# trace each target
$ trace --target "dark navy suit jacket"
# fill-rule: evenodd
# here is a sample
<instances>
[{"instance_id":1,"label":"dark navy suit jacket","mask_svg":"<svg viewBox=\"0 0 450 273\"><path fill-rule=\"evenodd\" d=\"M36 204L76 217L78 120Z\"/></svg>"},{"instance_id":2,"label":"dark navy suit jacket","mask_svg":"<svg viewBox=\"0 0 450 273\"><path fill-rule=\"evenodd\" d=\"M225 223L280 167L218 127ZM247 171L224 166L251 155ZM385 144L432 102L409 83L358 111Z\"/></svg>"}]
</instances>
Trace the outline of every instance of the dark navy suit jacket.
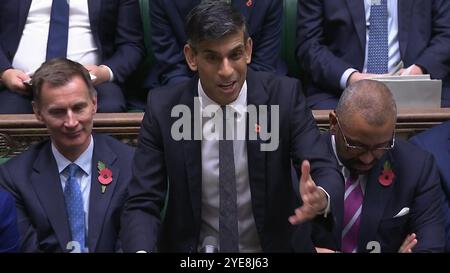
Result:
<instances>
[{"instance_id":1,"label":"dark navy suit jacket","mask_svg":"<svg viewBox=\"0 0 450 273\"><path fill-rule=\"evenodd\" d=\"M198 97L198 77L170 87L161 87L150 92L146 111L143 121L133 167L133 179L129 188L130 197L127 202L122 221L124 228L122 239L124 251L134 252L139 250L154 251L158 240L160 251L193 252L197 251L201 223L202 179L201 140L187 140L175 141L171 135L171 127L178 118L170 116L174 105L184 105L194 113L194 97ZM261 144L265 142L259 138L246 141L247 147L249 179L253 212L259 237L263 251L282 252L293 251L292 238L296 227L288 223L288 218L299 205L297 194L293 189L291 177L291 159L297 168L302 159L310 159L312 170L311 174L317 184L323 187L330 194L333 203L335 195L343 203L343 185L342 178L333 163L324 143L320 142L319 133L310 110L308 109L298 81L290 78L274 76L274 74L249 70L247 74L247 104L256 106L265 105L279 105L279 147L274 151L261 151ZM165 217L161 224L161 211L168 190L168 199ZM254 124L247 124L247 128L254 130ZM191 121L194 125L194 114L191 114ZM167 180L171 184L167 190Z\"/></svg>"},{"instance_id":2,"label":"dark navy suit jacket","mask_svg":"<svg viewBox=\"0 0 450 273\"><path fill-rule=\"evenodd\" d=\"M328 98L339 98L342 92L339 85L340 79L346 69L353 68L362 71L364 62L366 39L366 29L364 1L360 0L299 0L298 5L297 36L297 45L296 52L304 77L307 95L311 105ZM422 66L434 78L443 79L443 87L442 102L450 106L450 81L449 77L450 65L450 8L450 2L445 0L398 0L398 36L401 58L405 67L415 64Z\"/></svg>"},{"instance_id":3,"label":"dark navy suit jacket","mask_svg":"<svg viewBox=\"0 0 450 273\"><path fill-rule=\"evenodd\" d=\"M193 75L186 63L183 52L183 48L186 43L187 39L185 31L185 18L191 9L200 3L200 0L151 0L149 4L150 8L150 12L152 35L152 45L156 63L152 68L145 86L149 89L159 86L179 82L187 78L191 78ZM282 10L283 5L281 1L263 0L253 1L251 6L246 6L247 0L232 0L232 5L245 16L248 27L249 34L253 40L253 47L252 60L250 67L257 71L267 71L276 72L283 75L287 74L287 67L280 57L282 22L283 13Z\"/></svg>"},{"instance_id":4,"label":"dark navy suit jacket","mask_svg":"<svg viewBox=\"0 0 450 273\"><path fill-rule=\"evenodd\" d=\"M31 147L22 154L0 166L0 182L5 189L11 193L15 199L18 213L18 220L21 239L21 251L28 252L68 252L67 243L71 240L71 236L60 177L57 168L56 162L52 153L50 141L45 141ZM89 202L88 238L86 242L90 252L112 252L121 247L117 240L120 227L120 217L127 194L127 187L131 178L131 162L133 154L132 148L108 136L94 135L94 149L92 161L92 177ZM99 160L103 162L112 172L112 180L103 194L96 171Z\"/></svg>"},{"instance_id":5,"label":"dark navy suit jacket","mask_svg":"<svg viewBox=\"0 0 450 273\"><path fill-rule=\"evenodd\" d=\"M100 62L110 68L114 74L115 81L121 83L136 69L143 58L144 52L142 28L142 24L140 15L139 4L137 0L88 0L89 16L91 28L94 39L99 51ZM2 0L0 3L0 72L12 67L12 61L17 50L26 21L32 0Z\"/></svg>"},{"instance_id":6,"label":"dark navy suit jacket","mask_svg":"<svg viewBox=\"0 0 450 273\"><path fill-rule=\"evenodd\" d=\"M16 209L14 204L14 200L9 193L4 191L0 190L0 253L9 252L17 252L19 249L19 233L17 225L17 218Z\"/></svg>"},{"instance_id":7,"label":"dark navy suit jacket","mask_svg":"<svg viewBox=\"0 0 450 273\"><path fill-rule=\"evenodd\" d=\"M439 169L442 187L446 195L446 201L444 206L446 213L446 251L450 253L450 120L423 133L417 135L410 139L411 142L415 144L434 155Z\"/></svg>"},{"instance_id":8,"label":"dark navy suit jacket","mask_svg":"<svg viewBox=\"0 0 450 273\"><path fill-rule=\"evenodd\" d=\"M417 236L418 244L414 247L413 252L440 252L444 250L445 244L444 217L443 204L444 196L440 184L438 170L432 155L403 140L397 139L393 150L386 152L370 172L368 176L362 210L358 243L358 252L369 252L373 250L371 241L379 242L382 252L397 252L407 235L414 232ZM341 246L341 239L343 211L335 210L337 228L333 232L332 239L326 237L331 234L316 227L314 240L317 245L339 250ZM395 177L390 185L384 186L378 181L387 160L390 164ZM328 141L328 147L332 153L331 137L328 132L321 136ZM404 208L409 208L409 213L395 217Z\"/></svg>"}]
</instances>

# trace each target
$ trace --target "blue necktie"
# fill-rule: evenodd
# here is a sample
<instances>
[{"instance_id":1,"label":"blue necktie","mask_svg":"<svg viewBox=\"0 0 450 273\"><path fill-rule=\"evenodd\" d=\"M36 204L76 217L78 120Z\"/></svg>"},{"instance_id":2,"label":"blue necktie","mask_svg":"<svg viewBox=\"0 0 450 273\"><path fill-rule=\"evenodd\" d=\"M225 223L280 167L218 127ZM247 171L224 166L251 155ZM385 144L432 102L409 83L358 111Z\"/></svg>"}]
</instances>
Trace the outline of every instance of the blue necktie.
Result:
<instances>
[{"instance_id":1,"label":"blue necktie","mask_svg":"<svg viewBox=\"0 0 450 273\"><path fill-rule=\"evenodd\" d=\"M72 236L72 241L77 241L80 245L80 250L84 253L85 245L85 215L83 207L83 201L79 183L76 174L79 168L76 164L72 163L68 167L69 174L64 191L64 195L65 199L66 207L69 223Z\"/></svg>"},{"instance_id":2,"label":"blue necktie","mask_svg":"<svg viewBox=\"0 0 450 273\"><path fill-rule=\"evenodd\" d=\"M387 0L381 0L379 4L372 3L370 10L370 20L368 43L368 50L367 73L383 74L388 72L388 21Z\"/></svg>"},{"instance_id":3,"label":"blue necktie","mask_svg":"<svg viewBox=\"0 0 450 273\"><path fill-rule=\"evenodd\" d=\"M66 57L67 53L68 36L69 18L69 7L68 0L53 0L52 5L51 11L49 31L47 44L46 61L57 57Z\"/></svg>"}]
</instances>

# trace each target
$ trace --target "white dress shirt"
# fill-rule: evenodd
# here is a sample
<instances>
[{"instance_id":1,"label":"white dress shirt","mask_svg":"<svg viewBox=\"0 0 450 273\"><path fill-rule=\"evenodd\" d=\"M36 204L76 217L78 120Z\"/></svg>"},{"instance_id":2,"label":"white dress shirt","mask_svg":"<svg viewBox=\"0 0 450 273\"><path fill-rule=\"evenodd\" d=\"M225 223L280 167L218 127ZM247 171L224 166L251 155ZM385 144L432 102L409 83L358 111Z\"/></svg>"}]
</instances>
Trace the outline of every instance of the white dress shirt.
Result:
<instances>
[{"instance_id":1,"label":"white dress shirt","mask_svg":"<svg viewBox=\"0 0 450 273\"><path fill-rule=\"evenodd\" d=\"M19 45L16 53L13 58L12 67L23 71L28 75L32 76L39 66L45 61L46 55L47 41L49 30L52 0L33 0L30 7ZM97 46L94 40L90 25L88 0L67 0L70 6L69 17L69 26L68 39L67 58L80 63L84 65L89 64L100 65L100 58ZM108 68L111 77L113 72Z\"/></svg>"},{"instance_id":2,"label":"white dress shirt","mask_svg":"<svg viewBox=\"0 0 450 273\"><path fill-rule=\"evenodd\" d=\"M68 170L65 169L69 164L74 163L79 166L82 171L77 172L77 177L80 184L80 188L82 195L83 203L83 207L85 215L86 231L86 235L88 234L89 204L89 199L91 186L92 168L92 158L93 154L94 142L93 138L91 135L90 143L86 150L73 162L72 162L62 155L52 143L52 152L56 161L63 191L64 191L68 177L69 177ZM86 247L87 249L87 242Z\"/></svg>"},{"instance_id":3,"label":"white dress shirt","mask_svg":"<svg viewBox=\"0 0 450 273\"><path fill-rule=\"evenodd\" d=\"M257 231L252 208L250 185L249 180L247 150L245 138L246 126L247 86L245 81L237 99L229 105L237 112L237 117L234 122L235 128L233 145L236 181L237 200L238 218L239 252L261 252L262 250ZM215 130L213 119L203 123L202 132L203 132L201 148L202 164L202 204L201 223L199 243L199 248L202 248L202 243L206 237L211 236L215 238L219 245L219 208L220 204L219 187L219 130ZM206 110L216 109L220 109L220 106L206 95L199 80L198 87L201 112L203 117ZM217 120L222 121L222 114L220 110L217 114Z\"/></svg>"}]
</instances>

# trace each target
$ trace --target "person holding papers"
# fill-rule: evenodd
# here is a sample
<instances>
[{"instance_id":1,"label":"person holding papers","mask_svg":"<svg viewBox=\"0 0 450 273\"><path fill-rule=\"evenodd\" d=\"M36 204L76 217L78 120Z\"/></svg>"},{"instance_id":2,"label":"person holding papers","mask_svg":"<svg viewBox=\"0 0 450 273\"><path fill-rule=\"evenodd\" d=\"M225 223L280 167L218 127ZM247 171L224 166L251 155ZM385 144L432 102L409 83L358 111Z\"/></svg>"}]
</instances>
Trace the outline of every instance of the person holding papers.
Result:
<instances>
[{"instance_id":1,"label":"person holding papers","mask_svg":"<svg viewBox=\"0 0 450 273\"><path fill-rule=\"evenodd\" d=\"M297 41L296 55L300 64L309 106L315 109L334 109L343 90L347 85L362 79L371 78L378 75L394 74L398 70L399 74L407 74L411 75L430 74L432 79L442 79L442 89L441 106L446 107L450 106L450 46L450 1L438 0L418 0L414 1L382 0L348 1L344 0L298 0ZM404 69L400 66L402 61Z\"/></svg>"}]
</instances>

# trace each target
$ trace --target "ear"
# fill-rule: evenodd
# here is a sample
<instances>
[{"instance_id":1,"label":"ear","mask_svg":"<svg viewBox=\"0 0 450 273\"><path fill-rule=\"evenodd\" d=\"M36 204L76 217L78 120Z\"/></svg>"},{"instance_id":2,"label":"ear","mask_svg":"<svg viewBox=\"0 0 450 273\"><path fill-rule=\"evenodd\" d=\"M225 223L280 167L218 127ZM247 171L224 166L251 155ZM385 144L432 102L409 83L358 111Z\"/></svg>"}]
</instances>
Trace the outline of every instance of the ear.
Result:
<instances>
[{"instance_id":1,"label":"ear","mask_svg":"<svg viewBox=\"0 0 450 273\"><path fill-rule=\"evenodd\" d=\"M43 122L43 119L41 114L40 109L38 105L35 101L32 101L32 105L33 111L37 120L41 122Z\"/></svg>"},{"instance_id":2,"label":"ear","mask_svg":"<svg viewBox=\"0 0 450 273\"><path fill-rule=\"evenodd\" d=\"M247 64L250 64L251 63L252 53L252 39L249 37L247 40L246 44L245 45L246 61Z\"/></svg>"},{"instance_id":3,"label":"ear","mask_svg":"<svg viewBox=\"0 0 450 273\"><path fill-rule=\"evenodd\" d=\"M186 44L183 49L186 61L189 67L192 71L197 71L198 67L197 68L196 54L195 49L190 46L189 44Z\"/></svg>"},{"instance_id":4,"label":"ear","mask_svg":"<svg viewBox=\"0 0 450 273\"><path fill-rule=\"evenodd\" d=\"M331 134L336 135L337 126L337 122L336 113L334 109L333 111L329 113L329 120L330 126L330 130L329 130Z\"/></svg>"},{"instance_id":5,"label":"ear","mask_svg":"<svg viewBox=\"0 0 450 273\"><path fill-rule=\"evenodd\" d=\"M97 113L97 96L94 96L90 99L92 99L93 107L93 111L92 115L93 114Z\"/></svg>"}]
</instances>

